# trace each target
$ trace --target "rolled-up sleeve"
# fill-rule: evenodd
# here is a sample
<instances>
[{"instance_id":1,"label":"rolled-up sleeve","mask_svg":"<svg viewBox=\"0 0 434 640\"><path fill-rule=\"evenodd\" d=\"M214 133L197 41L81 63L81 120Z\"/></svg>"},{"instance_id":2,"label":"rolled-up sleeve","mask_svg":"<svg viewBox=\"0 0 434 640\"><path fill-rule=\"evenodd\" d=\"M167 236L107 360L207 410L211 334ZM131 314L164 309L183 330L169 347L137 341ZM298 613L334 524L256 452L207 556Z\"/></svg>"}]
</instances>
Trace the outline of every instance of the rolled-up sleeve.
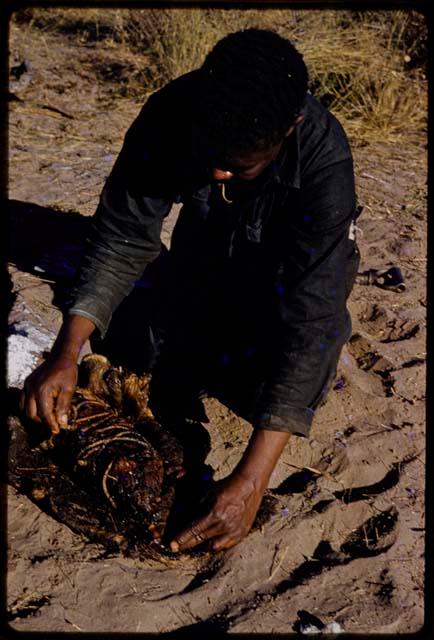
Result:
<instances>
[{"instance_id":1,"label":"rolled-up sleeve","mask_svg":"<svg viewBox=\"0 0 434 640\"><path fill-rule=\"evenodd\" d=\"M271 368L257 406L253 424L257 428L291 432L304 436L309 435L315 410L327 393L334 377L341 348L351 335L351 320L346 307L347 283L346 272L350 247L349 227L356 210L352 159L348 158L314 172L301 190L296 212L289 211L276 290L278 316L275 335L270 342Z\"/></svg>"},{"instance_id":2,"label":"rolled-up sleeve","mask_svg":"<svg viewBox=\"0 0 434 640\"><path fill-rule=\"evenodd\" d=\"M127 133L120 153L103 189L98 207L90 225L90 230L86 243L86 251L73 288L67 313L85 316L94 322L101 335L105 334L115 309L130 292L143 273L145 266L159 255L161 248L160 236L163 219L170 211L174 197L168 185L169 181L164 175L163 164L157 143L156 117L151 98Z\"/></svg>"}]
</instances>

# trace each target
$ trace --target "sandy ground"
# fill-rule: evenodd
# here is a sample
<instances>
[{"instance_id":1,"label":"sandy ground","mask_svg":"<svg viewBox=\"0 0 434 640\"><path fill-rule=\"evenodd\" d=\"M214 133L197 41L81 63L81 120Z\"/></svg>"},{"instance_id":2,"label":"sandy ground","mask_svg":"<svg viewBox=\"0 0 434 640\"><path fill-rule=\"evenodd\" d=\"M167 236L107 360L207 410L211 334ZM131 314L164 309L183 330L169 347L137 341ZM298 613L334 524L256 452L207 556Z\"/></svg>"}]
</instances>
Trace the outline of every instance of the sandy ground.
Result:
<instances>
[{"instance_id":1,"label":"sandy ground","mask_svg":"<svg viewBox=\"0 0 434 640\"><path fill-rule=\"evenodd\" d=\"M231 550L210 556L200 563L185 557L167 564L111 555L46 514L34 503L10 487L8 497L8 608L11 628L22 631L156 632L179 630L274 633L307 632L313 616L336 631L374 633L413 633L423 626L424 543L426 270L426 143L422 140L354 147L358 194L365 211L359 220L362 269L400 265L408 287L402 294L356 284L350 300L354 333L340 360L338 383L317 415L310 439L292 438L272 477L269 489L279 505L270 520ZM52 285L31 262L49 233L55 242L64 222L80 238L80 220L93 213L101 187L120 148L124 132L140 109L138 100L122 95L122 75L106 82L100 70L119 59L110 44L72 44L65 38L13 28L11 36L11 65L30 60L31 69L13 83L10 121L11 275L13 286L9 375L9 385L17 388L51 342L61 320ZM243 451L251 428L211 398L206 404L212 448L207 460L218 478L230 473ZM163 239L168 243L176 210L166 223Z\"/></svg>"}]
</instances>

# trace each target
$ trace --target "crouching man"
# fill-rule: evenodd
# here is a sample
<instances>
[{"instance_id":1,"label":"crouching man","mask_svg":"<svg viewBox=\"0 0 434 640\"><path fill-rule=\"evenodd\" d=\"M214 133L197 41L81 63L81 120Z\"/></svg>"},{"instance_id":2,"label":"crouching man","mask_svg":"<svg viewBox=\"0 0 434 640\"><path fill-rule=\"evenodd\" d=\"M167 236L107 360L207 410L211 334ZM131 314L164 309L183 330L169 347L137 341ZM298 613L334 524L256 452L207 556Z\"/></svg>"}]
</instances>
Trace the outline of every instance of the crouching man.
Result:
<instances>
[{"instance_id":1,"label":"crouching man","mask_svg":"<svg viewBox=\"0 0 434 640\"><path fill-rule=\"evenodd\" d=\"M356 212L352 157L345 134L337 120L308 91L308 73L302 57L290 42L269 30L249 29L225 36L207 56L202 67L174 80L150 97L125 136L125 142L101 195L68 313L49 357L26 381L21 402L29 417L47 423L55 433L64 422L77 379L77 360L84 342L91 336L115 363L153 371L152 407L159 420L170 420L172 412L194 419L195 407L203 390L221 400L253 425L252 434L240 462L229 476L218 483L214 501L207 513L178 534L170 544L173 551L190 549L207 539L216 551L237 544L250 530L272 472L291 434L308 437L315 412L332 385L341 349L352 333L346 303L358 267L358 252L350 231ZM175 202L183 205L173 233L169 252L161 244L162 223ZM143 340L135 340L134 356L142 356L141 364L122 361L134 326L142 327ZM137 281L146 289L145 304L134 304Z\"/></svg>"}]
</instances>

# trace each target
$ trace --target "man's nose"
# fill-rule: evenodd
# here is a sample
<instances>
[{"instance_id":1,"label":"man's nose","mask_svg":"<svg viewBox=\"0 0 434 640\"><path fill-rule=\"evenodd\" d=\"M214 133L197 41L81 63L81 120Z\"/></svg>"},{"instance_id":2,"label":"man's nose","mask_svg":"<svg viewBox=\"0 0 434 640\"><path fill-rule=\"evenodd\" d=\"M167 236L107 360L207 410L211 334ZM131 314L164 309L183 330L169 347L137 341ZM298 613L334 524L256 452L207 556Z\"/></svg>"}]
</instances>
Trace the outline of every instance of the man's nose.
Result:
<instances>
[{"instance_id":1,"label":"man's nose","mask_svg":"<svg viewBox=\"0 0 434 640\"><path fill-rule=\"evenodd\" d=\"M228 181L232 179L234 175L234 174L229 171L225 171L220 169L215 168L212 172L212 176L214 180L221 182L222 181Z\"/></svg>"}]
</instances>

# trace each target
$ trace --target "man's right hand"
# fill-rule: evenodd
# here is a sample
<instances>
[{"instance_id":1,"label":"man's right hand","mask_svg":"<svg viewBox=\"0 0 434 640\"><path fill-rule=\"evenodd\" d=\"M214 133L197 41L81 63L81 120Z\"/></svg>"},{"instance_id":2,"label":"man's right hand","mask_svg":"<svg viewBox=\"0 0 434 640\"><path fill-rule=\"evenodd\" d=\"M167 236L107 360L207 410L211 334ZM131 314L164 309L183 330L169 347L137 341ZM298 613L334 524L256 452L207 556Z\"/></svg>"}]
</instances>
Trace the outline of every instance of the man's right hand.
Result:
<instances>
[{"instance_id":1,"label":"man's right hand","mask_svg":"<svg viewBox=\"0 0 434 640\"><path fill-rule=\"evenodd\" d=\"M58 434L62 425L67 425L68 411L77 383L78 368L75 360L59 357L54 359L49 359L32 372L25 381L20 400L20 407L30 419L45 423L50 427L52 434Z\"/></svg>"},{"instance_id":2,"label":"man's right hand","mask_svg":"<svg viewBox=\"0 0 434 640\"><path fill-rule=\"evenodd\" d=\"M50 428L53 434L59 433L61 425L66 425L69 406L77 384L78 372L77 361L82 347L95 328L95 324L89 318L73 314L66 317L54 344L50 355L46 361L41 365L26 379L20 401L20 408L33 420L46 423Z\"/></svg>"}]
</instances>

